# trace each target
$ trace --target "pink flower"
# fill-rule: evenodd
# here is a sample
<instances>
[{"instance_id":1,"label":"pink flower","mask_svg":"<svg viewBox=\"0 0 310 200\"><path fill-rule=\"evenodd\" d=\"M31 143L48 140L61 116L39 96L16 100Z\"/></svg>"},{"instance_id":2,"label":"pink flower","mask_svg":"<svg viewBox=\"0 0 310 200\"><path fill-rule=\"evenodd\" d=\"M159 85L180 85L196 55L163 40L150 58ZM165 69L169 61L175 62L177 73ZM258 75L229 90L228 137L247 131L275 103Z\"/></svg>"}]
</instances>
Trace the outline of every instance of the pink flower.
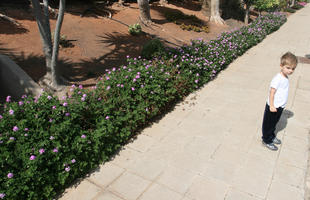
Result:
<instances>
[{"instance_id":1,"label":"pink flower","mask_svg":"<svg viewBox=\"0 0 310 200\"><path fill-rule=\"evenodd\" d=\"M64 102L63 105L65 107L69 104L66 102Z\"/></svg>"},{"instance_id":2,"label":"pink flower","mask_svg":"<svg viewBox=\"0 0 310 200\"><path fill-rule=\"evenodd\" d=\"M8 173L7 176L10 180L11 177L12 179L14 175L12 174L14 173Z\"/></svg>"},{"instance_id":3,"label":"pink flower","mask_svg":"<svg viewBox=\"0 0 310 200\"><path fill-rule=\"evenodd\" d=\"M19 101L19 106L23 105L24 104L23 101Z\"/></svg>"},{"instance_id":4,"label":"pink flower","mask_svg":"<svg viewBox=\"0 0 310 200\"><path fill-rule=\"evenodd\" d=\"M10 115L13 115L14 114L14 110L10 109L9 112Z\"/></svg>"},{"instance_id":5,"label":"pink flower","mask_svg":"<svg viewBox=\"0 0 310 200\"><path fill-rule=\"evenodd\" d=\"M13 129L14 132L18 131L20 129L16 126L14 126Z\"/></svg>"},{"instance_id":6,"label":"pink flower","mask_svg":"<svg viewBox=\"0 0 310 200\"><path fill-rule=\"evenodd\" d=\"M82 138L86 138L86 135L83 134L81 137Z\"/></svg>"},{"instance_id":7,"label":"pink flower","mask_svg":"<svg viewBox=\"0 0 310 200\"><path fill-rule=\"evenodd\" d=\"M40 154L43 154L45 151L42 147L39 151Z\"/></svg>"},{"instance_id":8,"label":"pink flower","mask_svg":"<svg viewBox=\"0 0 310 200\"><path fill-rule=\"evenodd\" d=\"M2 117L4 116L0 115L0 119L4 118Z\"/></svg>"},{"instance_id":9,"label":"pink flower","mask_svg":"<svg viewBox=\"0 0 310 200\"><path fill-rule=\"evenodd\" d=\"M5 193L0 193L0 199L2 199L6 196Z\"/></svg>"},{"instance_id":10,"label":"pink flower","mask_svg":"<svg viewBox=\"0 0 310 200\"><path fill-rule=\"evenodd\" d=\"M6 102L10 102L11 100L11 96L7 96L6 101Z\"/></svg>"},{"instance_id":11,"label":"pink flower","mask_svg":"<svg viewBox=\"0 0 310 200\"><path fill-rule=\"evenodd\" d=\"M83 86L81 85L78 86L80 87L78 88L83 89Z\"/></svg>"},{"instance_id":12,"label":"pink flower","mask_svg":"<svg viewBox=\"0 0 310 200\"><path fill-rule=\"evenodd\" d=\"M47 99L50 100L53 98L51 96L47 96Z\"/></svg>"},{"instance_id":13,"label":"pink flower","mask_svg":"<svg viewBox=\"0 0 310 200\"><path fill-rule=\"evenodd\" d=\"M29 129L27 128L23 129L26 131L29 131Z\"/></svg>"},{"instance_id":14,"label":"pink flower","mask_svg":"<svg viewBox=\"0 0 310 200\"><path fill-rule=\"evenodd\" d=\"M35 155L31 155L29 159L31 160L35 160L36 158L36 156Z\"/></svg>"},{"instance_id":15,"label":"pink flower","mask_svg":"<svg viewBox=\"0 0 310 200\"><path fill-rule=\"evenodd\" d=\"M136 89L133 87L130 89L133 91Z\"/></svg>"},{"instance_id":16,"label":"pink flower","mask_svg":"<svg viewBox=\"0 0 310 200\"><path fill-rule=\"evenodd\" d=\"M52 109L56 109L56 106L52 106Z\"/></svg>"},{"instance_id":17,"label":"pink flower","mask_svg":"<svg viewBox=\"0 0 310 200\"><path fill-rule=\"evenodd\" d=\"M77 160L73 159L72 158L71 163L75 163L76 161Z\"/></svg>"},{"instance_id":18,"label":"pink flower","mask_svg":"<svg viewBox=\"0 0 310 200\"><path fill-rule=\"evenodd\" d=\"M109 119L111 117L107 116L106 115L106 119Z\"/></svg>"},{"instance_id":19,"label":"pink flower","mask_svg":"<svg viewBox=\"0 0 310 200\"><path fill-rule=\"evenodd\" d=\"M68 172L70 171L70 167L69 166L65 168L65 171Z\"/></svg>"},{"instance_id":20,"label":"pink flower","mask_svg":"<svg viewBox=\"0 0 310 200\"><path fill-rule=\"evenodd\" d=\"M54 153L57 153L58 151L57 147L56 149L55 147L53 150Z\"/></svg>"}]
</instances>

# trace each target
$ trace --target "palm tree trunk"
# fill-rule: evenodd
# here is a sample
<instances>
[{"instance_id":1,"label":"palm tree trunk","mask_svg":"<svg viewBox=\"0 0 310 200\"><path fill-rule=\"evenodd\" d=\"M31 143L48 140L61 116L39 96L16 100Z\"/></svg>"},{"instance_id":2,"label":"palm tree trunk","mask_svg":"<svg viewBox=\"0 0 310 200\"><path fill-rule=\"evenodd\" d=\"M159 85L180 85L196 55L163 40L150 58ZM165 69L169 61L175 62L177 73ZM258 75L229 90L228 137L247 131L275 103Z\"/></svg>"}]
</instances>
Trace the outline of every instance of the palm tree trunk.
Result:
<instances>
[{"instance_id":1,"label":"palm tree trunk","mask_svg":"<svg viewBox=\"0 0 310 200\"><path fill-rule=\"evenodd\" d=\"M208 16L210 16L211 12L210 14L210 10L211 0L203 0L202 7L201 12L202 10L203 15Z\"/></svg>"}]
</instances>

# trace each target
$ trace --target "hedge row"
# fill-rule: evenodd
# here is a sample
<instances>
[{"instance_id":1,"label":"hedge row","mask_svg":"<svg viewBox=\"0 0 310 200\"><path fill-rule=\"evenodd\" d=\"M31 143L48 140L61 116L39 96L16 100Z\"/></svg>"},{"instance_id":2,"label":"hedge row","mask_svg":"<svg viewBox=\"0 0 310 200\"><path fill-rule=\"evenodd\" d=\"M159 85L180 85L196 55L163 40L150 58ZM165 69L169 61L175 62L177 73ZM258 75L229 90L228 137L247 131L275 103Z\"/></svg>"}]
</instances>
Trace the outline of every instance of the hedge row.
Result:
<instances>
[{"instance_id":1,"label":"hedge row","mask_svg":"<svg viewBox=\"0 0 310 200\"><path fill-rule=\"evenodd\" d=\"M72 86L73 95L58 99L44 92L38 97L29 97L25 95L17 102L12 102L9 96L1 107L0 124L0 199L52 199L61 192L76 179L83 176L104 161L106 161L140 129L150 123L153 118L163 113L176 102L214 78L218 72L227 67L233 60L264 39L266 35L278 29L286 20L285 16L279 13L274 13L259 17L251 24L238 30L224 33L215 40L208 42L201 40L194 40L191 45L176 49L172 49L151 60L147 60L139 58L128 58L128 65L107 71L100 82L91 90L86 90L79 86Z\"/></svg>"}]
</instances>

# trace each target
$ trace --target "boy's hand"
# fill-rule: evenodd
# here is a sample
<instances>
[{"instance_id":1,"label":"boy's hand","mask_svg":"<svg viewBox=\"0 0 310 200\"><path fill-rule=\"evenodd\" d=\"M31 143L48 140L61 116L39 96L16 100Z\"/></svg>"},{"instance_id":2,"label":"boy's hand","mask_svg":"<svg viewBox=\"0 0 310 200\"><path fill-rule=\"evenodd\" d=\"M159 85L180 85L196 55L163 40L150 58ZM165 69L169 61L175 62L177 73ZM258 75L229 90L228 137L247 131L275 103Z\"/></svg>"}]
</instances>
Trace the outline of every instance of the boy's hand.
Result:
<instances>
[{"instance_id":1,"label":"boy's hand","mask_svg":"<svg viewBox=\"0 0 310 200\"><path fill-rule=\"evenodd\" d=\"M270 112L277 112L277 110L274 106L270 106Z\"/></svg>"}]
</instances>

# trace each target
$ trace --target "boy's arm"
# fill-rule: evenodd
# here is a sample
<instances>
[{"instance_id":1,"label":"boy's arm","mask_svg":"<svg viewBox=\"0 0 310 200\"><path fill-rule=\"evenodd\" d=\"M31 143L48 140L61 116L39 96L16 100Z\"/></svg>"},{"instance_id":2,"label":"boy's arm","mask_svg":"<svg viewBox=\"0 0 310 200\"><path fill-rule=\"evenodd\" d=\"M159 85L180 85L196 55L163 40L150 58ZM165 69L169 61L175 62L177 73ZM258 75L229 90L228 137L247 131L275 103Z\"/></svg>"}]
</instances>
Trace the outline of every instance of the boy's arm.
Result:
<instances>
[{"instance_id":1,"label":"boy's arm","mask_svg":"<svg viewBox=\"0 0 310 200\"><path fill-rule=\"evenodd\" d=\"M271 87L270 89L269 100L270 111L273 112L277 112L277 110L274 105L274 96L276 92L276 89Z\"/></svg>"}]
</instances>

